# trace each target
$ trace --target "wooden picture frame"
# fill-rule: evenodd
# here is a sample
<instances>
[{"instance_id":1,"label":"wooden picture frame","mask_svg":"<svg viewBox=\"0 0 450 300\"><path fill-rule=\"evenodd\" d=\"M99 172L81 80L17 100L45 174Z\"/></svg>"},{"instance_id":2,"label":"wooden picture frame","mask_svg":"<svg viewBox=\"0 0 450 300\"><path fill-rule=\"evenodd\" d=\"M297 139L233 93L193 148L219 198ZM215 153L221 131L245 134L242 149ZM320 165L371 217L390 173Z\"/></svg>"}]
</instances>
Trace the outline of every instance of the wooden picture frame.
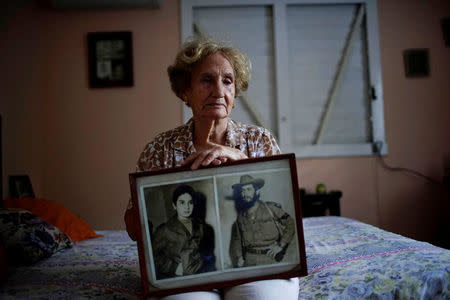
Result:
<instances>
[{"instance_id":1,"label":"wooden picture frame","mask_svg":"<svg viewBox=\"0 0 450 300\"><path fill-rule=\"evenodd\" d=\"M428 77L430 74L429 49L425 48L421 49L410 49L404 50L403 54L404 58L405 74L406 77Z\"/></svg>"},{"instance_id":2,"label":"wooden picture frame","mask_svg":"<svg viewBox=\"0 0 450 300\"><path fill-rule=\"evenodd\" d=\"M255 280L298 277L307 275L306 259L295 157L294 153L275 156L242 160L228 163L219 167L212 166L194 170L183 167L157 171L134 173L129 175L135 225L138 230L137 238L143 293L145 297L166 295L192 291L207 290L236 285ZM261 226L255 229L246 223L251 212Z\"/></svg>"},{"instance_id":3,"label":"wooden picture frame","mask_svg":"<svg viewBox=\"0 0 450 300\"><path fill-rule=\"evenodd\" d=\"M9 193L11 198L16 198L33 197L34 199L35 195L32 186L31 181L28 175L12 175L10 176L9 177Z\"/></svg>"},{"instance_id":4,"label":"wooden picture frame","mask_svg":"<svg viewBox=\"0 0 450 300\"><path fill-rule=\"evenodd\" d=\"M134 85L133 74L132 41L132 33L128 31L121 31L119 32L96 32L88 33L88 52L89 86L92 88L117 87L130 87Z\"/></svg>"}]
</instances>

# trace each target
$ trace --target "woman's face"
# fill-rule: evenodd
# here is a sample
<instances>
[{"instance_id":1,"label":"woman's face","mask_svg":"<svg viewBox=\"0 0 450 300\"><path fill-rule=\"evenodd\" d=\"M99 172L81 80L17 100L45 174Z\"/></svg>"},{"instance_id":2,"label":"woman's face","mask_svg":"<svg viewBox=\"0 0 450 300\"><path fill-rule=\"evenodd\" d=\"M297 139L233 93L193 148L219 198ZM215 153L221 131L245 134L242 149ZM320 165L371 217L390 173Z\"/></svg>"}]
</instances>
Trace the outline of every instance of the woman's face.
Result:
<instances>
[{"instance_id":1,"label":"woman's face","mask_svg":"<svg viewBox=\"0 0 450 300\"><path fill-rule=\"evenodd\" d=\"M190 194L187 193L183 193L185 194L182 194L177 198L176 205L173 205L177 212L178 218L184 218L186 219L191 217L193 210L194 205L193 204L193 200Z\"/></svg>"},{"instance_id":2,"label":"woman's face","mask_svg":"<svg viewBox=\"0 0 450 300\"><path fill-rule=\"evenodd\" d=\"M226 118L231 112L235 96L235 76L234 71L229 61L220 53L215 53L205 58L194 70L192 76L191 86L184 94L185 99L192 109L194 118L201 119L216 120Z\"/></svg>"}]
</instances>

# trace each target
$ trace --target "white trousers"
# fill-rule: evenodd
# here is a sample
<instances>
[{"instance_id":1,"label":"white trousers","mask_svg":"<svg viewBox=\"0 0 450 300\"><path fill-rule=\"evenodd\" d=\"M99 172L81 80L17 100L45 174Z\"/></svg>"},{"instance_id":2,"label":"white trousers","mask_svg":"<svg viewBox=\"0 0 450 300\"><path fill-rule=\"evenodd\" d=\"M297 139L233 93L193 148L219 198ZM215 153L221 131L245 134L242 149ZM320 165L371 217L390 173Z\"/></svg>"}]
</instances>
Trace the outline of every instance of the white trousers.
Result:
<instances>
[{"instance_id":1,"label":"white trousers","mask_svg":"<svg viewBox=\"0 0 450 300\"><path fill-rule=\"evenodd\" d=\"M271 300L276 299L297 300L299 295L299 278L292 278L288 280L279 279L259 281L251 282L233 287L224 289L224 300ZM221 296L218 292L208 291L202 291L200 292L193 292L167 296L160 300L220 300Z\"/></svg>"}]
</instances>

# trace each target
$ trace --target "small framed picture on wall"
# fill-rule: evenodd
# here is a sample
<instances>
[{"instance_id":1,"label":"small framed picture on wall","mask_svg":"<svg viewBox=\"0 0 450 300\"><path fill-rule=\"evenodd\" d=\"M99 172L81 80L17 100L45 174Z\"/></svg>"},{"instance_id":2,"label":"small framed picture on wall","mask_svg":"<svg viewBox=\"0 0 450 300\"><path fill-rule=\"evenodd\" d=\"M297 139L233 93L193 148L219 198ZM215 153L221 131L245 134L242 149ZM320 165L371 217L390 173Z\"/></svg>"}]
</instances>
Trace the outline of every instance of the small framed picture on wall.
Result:
<instances>
[{"instance_id":1,"label":"small framed picture on wall","mask_svg":"<svg viewBox=\"0 0 450 300\"><path fill-rule=\"evenodd\" d=\"M132 41L132 33L128 31L121 31L119 32L96 32L88 33L88 50L89 86L92 88L115 87L129 87L134 85L133 76Z\"/></svg>"}]
</instances>

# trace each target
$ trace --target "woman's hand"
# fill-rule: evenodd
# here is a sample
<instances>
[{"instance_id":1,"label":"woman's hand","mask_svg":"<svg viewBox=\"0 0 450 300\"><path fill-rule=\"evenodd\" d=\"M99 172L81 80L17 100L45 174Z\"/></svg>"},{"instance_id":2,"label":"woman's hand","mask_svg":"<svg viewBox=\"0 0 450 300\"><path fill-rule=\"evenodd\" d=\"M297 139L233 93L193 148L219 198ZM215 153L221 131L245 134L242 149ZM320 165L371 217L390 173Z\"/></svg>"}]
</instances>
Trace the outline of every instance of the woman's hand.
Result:
<instances>
[{"instance_id":1,"label":"woman's hand","mask_svg":"<svg viewBox=\"0 0 450 300\"><path fill-rule=\"evenodd\" d=\"M232 148L225 146L213 143L208 142L207 144L196 152L188 156L184 162L184 165L187 165L191 164L191 169L194 170L201 166L207 166L211 164L215 165L219 165L228 161L233 161L248 158L244 153L237 149Z\"/></svg>"}]
</instances>

